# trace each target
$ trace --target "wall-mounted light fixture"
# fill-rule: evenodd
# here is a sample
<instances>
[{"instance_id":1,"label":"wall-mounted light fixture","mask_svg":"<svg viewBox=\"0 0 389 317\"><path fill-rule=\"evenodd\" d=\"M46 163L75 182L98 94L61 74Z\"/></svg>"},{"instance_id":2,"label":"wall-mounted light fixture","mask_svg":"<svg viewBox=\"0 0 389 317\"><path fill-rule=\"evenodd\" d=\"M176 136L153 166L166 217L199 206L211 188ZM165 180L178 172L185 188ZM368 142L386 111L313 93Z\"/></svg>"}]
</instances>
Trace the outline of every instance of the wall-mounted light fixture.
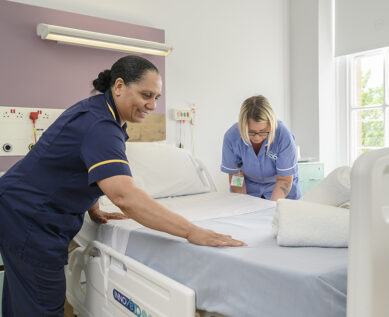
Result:
<instances>
[{"instance_id":1,"label":"wall-mounted light fixture","mask_svg":"<svg viewBox=\"0 0 389 317\"><path fill-rule=\"evenodd\" d=\"M155 42L107 34L59 26L55 26L41 23L37 25L37 35L46 40L53 40L59 43L83 46L125 52L134 52L148 54L165 56L171 53L172 47L162 43Z\"/></svg>"}]
</instances>

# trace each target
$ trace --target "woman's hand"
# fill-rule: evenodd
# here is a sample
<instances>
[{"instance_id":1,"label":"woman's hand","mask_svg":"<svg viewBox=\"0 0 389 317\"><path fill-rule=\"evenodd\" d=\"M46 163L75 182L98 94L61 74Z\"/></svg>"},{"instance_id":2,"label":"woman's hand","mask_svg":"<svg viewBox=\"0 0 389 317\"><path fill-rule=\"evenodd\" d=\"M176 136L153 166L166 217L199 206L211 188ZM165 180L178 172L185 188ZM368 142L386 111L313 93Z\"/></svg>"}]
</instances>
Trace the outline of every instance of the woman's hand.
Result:
<instances>
[{"instance_id":1,"label":"woman's hand","mask_svg":"<svg viewBox=\"0 0 389 317\"><path fill-rule=\"evenodd\" d=\"M88 211L90 217L94 222L99 223L107 223L109 219L110 220L116 220L129 219L129 217L122 213L117 212L113 213L106 212L102 211L98 208L95 208Z\"/></svg>"},{"instance_id":2,"label":"woman's hand","mask_svg":"<svg viewBox=\"0 0 389 317\"><path fill-rule=\"evenodd\" d=\"M224 247L228 246L232 247L247 246L244 242L237 240L233 239L230 235L226 235L217 233L211 230L205 229L195 226L193 226L186 239L191 243L206 246L224 246Z\"/></svg>"}]
</instances>

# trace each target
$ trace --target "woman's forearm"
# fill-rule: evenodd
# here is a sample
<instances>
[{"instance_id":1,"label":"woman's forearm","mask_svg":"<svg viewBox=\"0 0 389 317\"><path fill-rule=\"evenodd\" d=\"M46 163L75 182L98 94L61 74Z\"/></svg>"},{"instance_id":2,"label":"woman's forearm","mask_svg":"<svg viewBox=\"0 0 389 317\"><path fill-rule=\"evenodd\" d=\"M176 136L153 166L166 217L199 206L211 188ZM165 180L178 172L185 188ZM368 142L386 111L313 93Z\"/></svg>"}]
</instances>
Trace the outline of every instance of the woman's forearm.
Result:
<instances>
[{"instance_id":1,"label":"woman's forearm","mask_svg":"<svg viewBox=\"0 0 389 317\"><path fill-rule=\"evenodd\" d=\"M143 191L137 188L133 188L131 195L127 195L121 200L117 202L117 206L126 214L133 219L143 225L156 230L166 232L170 234L185 238L187 238L194 225L183 217L170 211L153 199Z\"/></svg>"},{"instance_id":2,"label":"woman's forearm","mask_svg":"<svg viewBox=\"0 0 389 317\"><path fill-rule=\"evenodd\" d=\"M142 190L136 187L130 177L126 176L118 176L106 179L97 182L99 186L115 205L121 209L124 214L143 225L150 228L186 238L190 232L195 226L183 217L170 211L166 208L157 202Z\"/></svg>"},{"instance_id":3,"label":"woman's forearm","mask_svg":"<svg viewBox=\"0 0 389 317\"><path fill-rule=\"evenodd\" d=\"M279 199L286 198L289 193L292 187L293 183L293 175L287 176L281 176L277 175L277 179L271 196L270 200L276 201Z\"/></svg>"},{"instance_id":4,"label":"woman's forearm","mask_svg":"<svg viewBox=\"0 0 389 317\"><path fill-rule=\"evenodd\" d=\"M170 211L152 198L145 192L135 186L131 177L126 175L117 175L98 181L97 184L113 203L122 210L125 215L133 219L143 225L150 228L184 238L190 242L195 244L211 246L244 246L244 242L233 239L230 235L221 234L196 226L183 217Z\"/></svg>"}]
</instances>

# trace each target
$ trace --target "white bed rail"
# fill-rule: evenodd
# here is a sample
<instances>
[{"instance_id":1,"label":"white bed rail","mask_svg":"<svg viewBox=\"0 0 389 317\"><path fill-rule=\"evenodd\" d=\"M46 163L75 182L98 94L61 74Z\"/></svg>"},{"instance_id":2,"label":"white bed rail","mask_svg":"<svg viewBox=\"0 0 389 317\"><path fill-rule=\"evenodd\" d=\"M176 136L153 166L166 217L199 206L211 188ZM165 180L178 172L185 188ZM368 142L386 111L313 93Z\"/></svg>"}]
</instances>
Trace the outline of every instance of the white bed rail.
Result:
<instances>
[{"instance_id":1,"label":"white bed rail","mask_svg":"<svg viewBox=\"0 0 389 317\"><path fill-rule=\"evenodd\" d=\"M194 158L198 165L199 165L199 169L200 177L202 178L203 182L205 181L209 186L211 191L213 192L217 191L217 189L212 177L210 173L206 167L203 163L199 158ZM206 179L203 179L204 178Z\"/></svg>"},{"instance_id":2,"label":"white bed rail","mask_svg":"<svg viewBox=\"0 0 389 317\"><path fill-rule=\"evenodd\" d=\"M389 317L389 311L389 148L368 152L359 157L352 168L351 177L351 208L349 252L347 317Z\"/></svg>"},{"instance_id":3,"label":"white bed rail","mask_svg":"<svg viewBox=\"0 0 389 317\"><path fill-rule=\"evenodd\" d=\"M66 268L67 291L66 295L69 302L73 307L75 314L84 317L120 317L125 316L148 317L195 317L195 294L193 290L140 263L129 257L121 254L111 248L93 240L86 248L77 248L71 253L69 264ZM81 277L83 271L86 277ZM82 284L82 280L87 281Z\"/></svg>"}]
</instances>

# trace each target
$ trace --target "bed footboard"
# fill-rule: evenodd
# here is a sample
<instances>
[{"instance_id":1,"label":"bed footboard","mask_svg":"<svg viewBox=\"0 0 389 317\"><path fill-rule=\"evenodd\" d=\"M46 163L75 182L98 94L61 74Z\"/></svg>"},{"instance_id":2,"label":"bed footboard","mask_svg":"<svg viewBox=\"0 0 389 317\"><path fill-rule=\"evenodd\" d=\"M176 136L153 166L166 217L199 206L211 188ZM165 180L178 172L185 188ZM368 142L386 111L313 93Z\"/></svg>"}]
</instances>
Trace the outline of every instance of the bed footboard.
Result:
<instances>
[{"instance_id":1,"label":"bed footboard","mask_svg":"<svg viewBox=\"0 0 389 317\"><path fill-rule=\"evenodd\" d=\"M96 241L92 241L85 249L80 247L74 250L70 256L69 263L65 268L67 287L66 295L69 302L73 307L75 314L84 317L119 317L124 316L151 317L195 317L195 294L193 290L138 262L126 256L119 253L111 248Z\"/></svg>"},{"instance_id":2,"label":"bed footboard","mask_svg":"<svg viewBox=\"0 0 389 317\"><path fill-rule=\"evenodd\" d=\"M351 176L352 184L349 254L347 317L384 317L389 316L389 306L388 302L389 292L389 177L389 147L384 149L368 152L360 156L354 164Z\"/></svg>"}]
</instances>

